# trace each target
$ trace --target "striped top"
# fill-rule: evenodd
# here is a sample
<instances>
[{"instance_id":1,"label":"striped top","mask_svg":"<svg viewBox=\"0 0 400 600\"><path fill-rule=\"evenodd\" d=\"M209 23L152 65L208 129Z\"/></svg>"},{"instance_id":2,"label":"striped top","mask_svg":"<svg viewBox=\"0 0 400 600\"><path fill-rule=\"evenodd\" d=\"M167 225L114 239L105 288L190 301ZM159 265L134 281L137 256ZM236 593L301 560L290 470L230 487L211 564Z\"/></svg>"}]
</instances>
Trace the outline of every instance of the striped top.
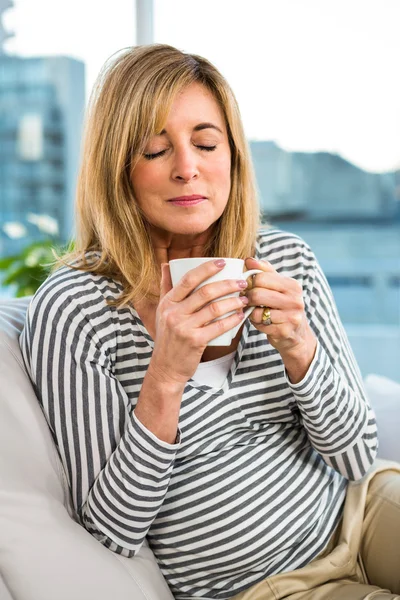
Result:
<instances>
[{"instance_id":1,"label":"striped top","mask_svg":"<svg viewBox=\"0 0 400 600\"><path fill-rule=\"evenodd\" d=\"M318 339L316 355L301 383L290 383L279 353L269 344L267 337L246 320L234 360L222 387L215 388L189 380L183 394L179 420L179 435L174 445L160 440L139 422L134 410L153 351L153 342L134 308L108 307L105 300L119 296L122 284L101 276L64 267L52 274L36 293L30 305L20 343L25 363L56 441L69 480L74 505L82 525L107 548L130 558L138 552L146 537L176 600L230 598L268 576L305 566L323 550L341 516L348 479L358 479L368 470L377 452L376 423L362 388L361 378L337 313L329 286L310 248L298 237L275 229L260 230L255 257L270 261L280 274L297 279L303 286L306 315Z\"/></svg>"}]
</instances>

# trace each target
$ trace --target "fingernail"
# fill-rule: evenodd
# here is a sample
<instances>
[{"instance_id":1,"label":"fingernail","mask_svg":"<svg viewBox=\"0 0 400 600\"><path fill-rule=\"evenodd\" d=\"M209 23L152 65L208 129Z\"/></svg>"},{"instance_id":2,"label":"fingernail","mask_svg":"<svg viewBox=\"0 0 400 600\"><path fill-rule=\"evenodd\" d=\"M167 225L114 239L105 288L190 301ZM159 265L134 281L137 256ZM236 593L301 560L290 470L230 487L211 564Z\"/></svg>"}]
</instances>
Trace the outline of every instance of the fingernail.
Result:
<instances>
[{"instance_id":1,"label":"fingernail","mask_svg":"<svg viewBox=\"0 0 400 600\"><path fill-rule=\"evenodd\" d=\"M224 267L226 263L227 262L223 259L218 259L214 261L215 265L219 267L220 268Z\"/></svg>"},{"instance_id":2,"label":"fingernail","mask_svg":"<svg viewBox=\"0 0 400 600\"><path fill-rule=\"evenodd\" d=\"M241 296L243 297L240 297L241 302L244 304L248 304L249 301L247 297L245 296Z\"/></svg>"},{"instance_id":3,"label":"fingernail","mask_svg":"<svg viewBox=\"0 0 400 600\"><path fill-rule=\"evenodd\" d=\"M247 287L248 284L246 280L238 280L237 283L238 287L243 288L243 289Z\"/></svg>"}]
</instances>

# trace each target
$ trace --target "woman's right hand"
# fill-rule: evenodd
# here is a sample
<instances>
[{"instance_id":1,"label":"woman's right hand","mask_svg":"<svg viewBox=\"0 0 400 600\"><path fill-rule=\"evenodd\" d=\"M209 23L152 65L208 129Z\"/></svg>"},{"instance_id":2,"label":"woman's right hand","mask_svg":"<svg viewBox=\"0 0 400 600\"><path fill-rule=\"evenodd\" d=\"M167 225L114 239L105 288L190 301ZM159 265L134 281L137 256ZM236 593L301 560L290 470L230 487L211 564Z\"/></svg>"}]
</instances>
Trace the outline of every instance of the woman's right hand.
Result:
<instances>
[{"instance_id":1,"label":"woman's right hand","mask_svg":"<svg viewBox=\"0 0 400 600\"><path fill-rule=\"evenodd\" d=\"M199 285L222 269L224 265L218 258L207 262L187 272L177 284L173 287L168 263L163 263L161 267L162 273L161 278L160 299L156 313L156 335L153 354L149 367L154 378L161 382L185 385L195 372L207 345L213 339L238 325L243 320L243 309L248 300L245 296L227 298L215 301L222 296L243 290L247 285L246 280L223 280L207 284L194 291ZM232 311L236 313L217 321L210 322Z\"/></svg>"}]
</instances>

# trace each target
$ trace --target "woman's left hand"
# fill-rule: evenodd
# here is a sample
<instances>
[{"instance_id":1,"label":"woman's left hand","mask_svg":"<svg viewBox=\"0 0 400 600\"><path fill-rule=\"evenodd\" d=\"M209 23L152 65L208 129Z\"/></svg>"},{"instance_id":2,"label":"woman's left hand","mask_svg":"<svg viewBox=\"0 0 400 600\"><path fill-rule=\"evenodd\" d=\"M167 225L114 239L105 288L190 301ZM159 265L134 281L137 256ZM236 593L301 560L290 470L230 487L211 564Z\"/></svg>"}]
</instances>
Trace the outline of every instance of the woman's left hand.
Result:
<instances>
[{"instance_id":1,"label":"woman's left hand","mask_svg":"<svg viewBox=\"0 0 400 600\"><path fill-rule=\"evenodd\" d=\"M279 274L269 262L247 258L245 262L247 270L259 268L263 273L256 274L253 278L252 288L245 292L249 302L248 306L256 306L249 318L256 329L266 334L270 343L281 355L290 379L294 383L301 381L310 366L316 351L317 340L308 322L305 312L302 287L298 281L292 278ZM269 307L271 323L269 326L262 322L263 313L264 309L259 307Z\"/></svg>"}]
</instances>

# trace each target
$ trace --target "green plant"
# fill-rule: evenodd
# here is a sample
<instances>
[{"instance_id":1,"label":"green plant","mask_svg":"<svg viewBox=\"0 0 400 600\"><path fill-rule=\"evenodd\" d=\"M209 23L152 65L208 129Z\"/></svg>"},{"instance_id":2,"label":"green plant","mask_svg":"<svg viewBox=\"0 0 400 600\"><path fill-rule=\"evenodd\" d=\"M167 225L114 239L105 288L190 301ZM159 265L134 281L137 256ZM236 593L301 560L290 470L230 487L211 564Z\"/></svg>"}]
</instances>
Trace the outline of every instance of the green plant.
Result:
<instances>
[{"instance_id":1,"label":"green plant","mask_svg":"<svg viewBox=\"0 0 400 600\"><path fill-rule=\"evenodd\" d=\"M2 286L16 286L14 294L16 298L34 294L47 277L50 271L51 265L55 260L52 250L54 247L58 254L63 254L67 248L73 250L73 242L66 247L61 244L57 244L53 239L48 239L35 242L30 244L26 247L17 255L0 258L0 272L2 271L4 275L1 282Z\"/></svg>"},{"instance_id":2,"label":"green plant","mask_svg":"<svg viewBox=\"0 0 400 600\"><path fill-rule=\"evenodd\" d=\"M27 213L25 221L35 226L45 237L26 246L19 254L0 258L0 270L5 274L0 282L1 286L15 286L14 293L16 297L20 297L34 294L48 276L52 265L56 259L53 253L53 249L61 256L67 251L71 251L75 248L73 241L66 245L60 242L58 222L54 217L45 214ZM11 239L20 239L28 235L26 224L16 221L8 221L1 226L3 232Z\"/></svg>"}]
</instances>

